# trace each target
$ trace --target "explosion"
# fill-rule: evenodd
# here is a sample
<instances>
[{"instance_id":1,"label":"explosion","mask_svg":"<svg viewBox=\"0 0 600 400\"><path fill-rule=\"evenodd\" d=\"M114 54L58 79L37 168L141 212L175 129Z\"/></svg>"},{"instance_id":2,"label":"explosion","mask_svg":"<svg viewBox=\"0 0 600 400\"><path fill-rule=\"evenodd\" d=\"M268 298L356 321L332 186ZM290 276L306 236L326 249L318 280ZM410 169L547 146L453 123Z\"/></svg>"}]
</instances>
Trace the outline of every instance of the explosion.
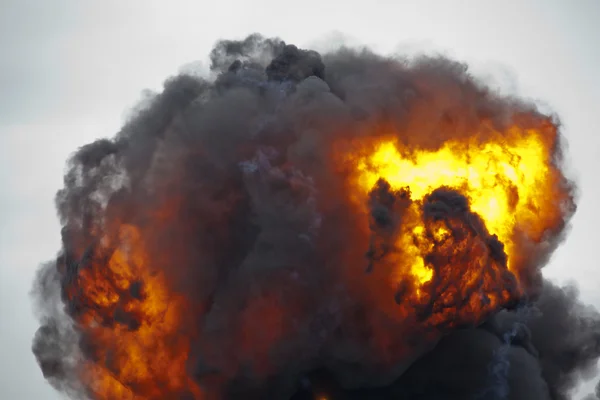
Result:
<instances>
[{"instance_id":1,"label":"explosion","mask_svg":"<svg viewBox=\"0 0 600 400\"><path fill-rule=\"evenodd\" d=\"M212 77L176 76L111 139L101 139L78 150L70 160L64 188L56 195L64 245L56 260L42 267L34 290L42 324L32 346L44 375L57 389L76 399L296 399L471 398L485 393L485 398L564 399L581 371L588 371L600 355L600 316L581 304L572 290L558 288L543 280L540 271L562 239L575 208L573 185L562 173L562 137L555 117L542 114L532 104L500 96L469 75L466 65L442 58L422 57L412 60L378 56L365 49L342 49L323 55L254 34L242 41L220 41L211 53ZM466 357L473 363L455 364Z\"/></svg>"}]
</instances>

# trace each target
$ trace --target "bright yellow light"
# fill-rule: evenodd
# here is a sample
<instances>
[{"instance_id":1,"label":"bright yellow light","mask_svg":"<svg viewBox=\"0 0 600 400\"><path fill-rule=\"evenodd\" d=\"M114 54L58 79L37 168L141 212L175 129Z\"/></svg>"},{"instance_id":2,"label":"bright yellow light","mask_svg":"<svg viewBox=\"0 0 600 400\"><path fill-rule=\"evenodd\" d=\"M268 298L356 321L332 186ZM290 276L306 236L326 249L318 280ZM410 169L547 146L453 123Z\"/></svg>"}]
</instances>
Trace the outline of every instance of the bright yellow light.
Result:
<instances>
[{"instance_id":1,"label":"bright yellow light","mask_svg":"<svg viewBox=\"0 0 600 400\"><path fill-rule=\"evenodd\" d=\"M413 202L404 221L404 234L399 237L397 245L406 254L411 255L412 262L411 266L398 266L397 278L406 273L406 267L418 282L423 283L431 279L433 274L422 258L431 246L431 241L422 239L426 229L421 218L419 208L423 198L437 188L446 187L457 190L469 199L471 210L482 218L489 232L496 235L504 245L510 267L514 231L517 224L523 229L540 234L535 224L544 219L544 212L555 214L555 208L546 207L541 203L551 184L549 164L549 149L538 131L524 131L514 128L506 134L495 136L493 141L480 141L476 138L460 141L449 141L436 151L408 148L392 139L378 143L370 154L352 156L357 170L356 183L363 193L368 193L380 178L385 179L393 189L409 188ZM447 228L439 226L432 234L435 241L441 241L448 233Z\"/></svg>"}]
</instances>

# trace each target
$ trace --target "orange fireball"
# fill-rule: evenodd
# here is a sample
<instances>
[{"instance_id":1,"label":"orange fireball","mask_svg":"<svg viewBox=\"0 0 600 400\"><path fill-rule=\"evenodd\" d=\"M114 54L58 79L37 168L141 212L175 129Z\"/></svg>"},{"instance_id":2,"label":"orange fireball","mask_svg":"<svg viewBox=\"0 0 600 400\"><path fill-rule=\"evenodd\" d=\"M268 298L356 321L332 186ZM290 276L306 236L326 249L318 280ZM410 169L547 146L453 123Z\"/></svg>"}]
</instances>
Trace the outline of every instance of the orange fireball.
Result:
<instances>
[{"instance_id":1,"label":"orange fireball","mask_svg":"<svg viewBox=\"0 0 600 400\"><path fill-rule=\"evenodd\" d=\"M398 296L411 299L410 306L401 302L398 312L402 315L412 312L405 307L425 308L429 311L439 309L444 315L432 315L428 321L435 325L480 321L486 314L516 299L523 288L517 285L525 268L522 262L526 244L540 242L545 235L561 225L564 210L560 206L570 194L560 186L563 178L554 161L557 134L554 126L549 124L543 129L522 129L516 125L504 132L488 131L485 136L476 134L462 140L449 140L434 149L408 147L393 135L357 140L337 146L336 158L349 175L349 197L365 215L374 211L368 207L369 197L382 189L407 201L397 217L400 221L385 255L380 255L378 261L388 265L388 284L399 291ZM463 197L470 214L462 221L448 216L430 219L426 214L427 203L438 190L446 190ZM482 221L470 239L465 239L473 229L471 222L475 219ZM455 307L460 302L462 310Z\"/></svg>"},{"instance_id":2,"label":"orange fireball","mask_svg":"<svg viewBox=\"0 0 600 400\"><path fill-rule=\"evenodd\" d=\"M555 121L527 106L494 95L469 76L464 66L446 59L424 59L406 63L347 48L325 56L253 35L242 42L220 42L211 54L216 77L179 76L165 82L165 91L154 98L112 139L101 139L78 150L71 158L57 205L63 228L63 248L55 263L45 266L38 284L45 314L33 348L46 377L60 389L96 400L151 400L290 399L303 376L323 369L332 374L343 389L389 385L447 333L458 327L479 325L501 309L513 307L539 289L540 270L556 246L573 211L572 187L560 169L561 138Z\"/></svg>"}]
</instances>

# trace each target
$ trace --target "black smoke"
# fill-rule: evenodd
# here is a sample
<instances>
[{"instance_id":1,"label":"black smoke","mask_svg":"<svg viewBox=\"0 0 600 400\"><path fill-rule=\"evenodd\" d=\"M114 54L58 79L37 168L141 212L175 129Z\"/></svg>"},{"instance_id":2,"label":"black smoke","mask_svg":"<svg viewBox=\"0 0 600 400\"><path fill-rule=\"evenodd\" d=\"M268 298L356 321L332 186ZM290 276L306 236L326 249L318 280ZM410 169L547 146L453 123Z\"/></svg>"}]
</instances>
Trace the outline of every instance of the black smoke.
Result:
<instances>
[{"instance_id":1,"label":"black smoke","mask_svg":"<svg viewBox=\"0 0 600 400\"><path fill-rule=\"evenodd\" d=\"M443 338L433 350L418 360L394 383L384 388L349 391L341 388L323 372L315 372L293 399L297 400L314 398L314 393L326 392L335 394L330 398L347 400L370 399L409 399L413 400L471 399L497 400L501 399L522 400L570 400L571 391L582 377L588 377L595 372L600 343L600 314L577 299L578 293L575 287L569 286L562 288L546 281L539 299L522 311L501 311L477 328L456 330ZM503 352L508 367L504 376L498 376L498 352ZM595 395L590 395L590 399L597 399Z\"/></svg>"},{"instance_id":2,"label":"black smoke","mask_svg":"<svg viewBox=\"0 0 600 400\"><path fill-rule=\"evenodd\" d=\"M390 319L352 288L375 281L409 195L401 192L389 197L386 189L371 193L372 237L362 235L356 227L362 223L344 194L347 189L330 152L337 139L351 140L393 131L407 145L435 149L444 141L479 131L483 120L500 132L512 125L538 129L551 119L520 99L500 97L470 75L466 65L439 56L405 60L380 56L366 49L342 48L324 55L254 34L241 41L220 41L210 53L212 78L181 75L166 80L163 90L130 119L116 136L86 145L73 154L56 202L62 228L63 247L55 261L42 266L33 290L41 324L32 347L43 374L54 387L74 398L95 396L79 373L83 359L102 363L94 342L78 318L93 305L77 282L83 270L97 270L111 252L100 245L106 237L117 246L119 225L131 224L143 231L153 268L166 275L174 292L183 294L195 304L182 322L182 334L197 332L189 356L188 375L221 397L233 399L310 399L325 393L330 399L566 399L581 376L590 375L600 354L600 314L580 302L574 288L560 288L535 277L562 238L563 231L552 232L540 243L532 244L531 299L494 315L478 327L474 323L449 332L423 332L422 336ZM430 218L467 218L500 265L507 262L500 242L488 232L459 193L439 191L431 195ZM274 330L260 324L261 312L247 307L258 298L285 311ZM98 324L137 330L139 319L116 306ZM144 298L144 282L136 282L118 294L128 301ZM240 348L233 333L242 331L257 342L255 348ZM390 341L383 362L376 338L383 334ZM564 228L575 207L565 203ZM172 399L190 399L190 392L170 393ZM386 307L396 307L398 299L392 292ZM241 313L249 313L242 326L236 317ZM560 162L560 148L556 148L555 161ZM265 373L262 366L267 359L270 368Z\"/></svg>"}]
</instances>

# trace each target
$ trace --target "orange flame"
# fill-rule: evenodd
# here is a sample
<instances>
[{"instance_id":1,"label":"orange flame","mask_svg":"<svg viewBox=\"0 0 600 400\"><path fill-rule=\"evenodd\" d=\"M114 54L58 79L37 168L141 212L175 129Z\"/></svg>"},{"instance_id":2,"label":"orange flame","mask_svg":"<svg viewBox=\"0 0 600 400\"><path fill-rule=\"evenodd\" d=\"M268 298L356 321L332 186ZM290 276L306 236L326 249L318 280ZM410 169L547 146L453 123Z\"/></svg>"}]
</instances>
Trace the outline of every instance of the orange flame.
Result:
<instances>
[{"instance_id":1,"label":"orange flame","mask_svg":"<svg viewBox=\"0 0 600 400\"><path fill-rule=\"evenodd\" d=\"M145 251L141 235L136 227L124 224L120 228L118 245L105 265L89 265L79 271L77 293L73 287L70 295L77 296L87 304L78 322L94 345L92 361L86 360L81 372L83 380L88 383L94 399L163 399L174 393L191 392L199 399L200 391L186 374L186 363L189 351L189 339L180 334L180 318L186 300L169 292L163 274L151 270ZM102 319L112 317L120 321L116 324Z\"/></svg>"},{"instance_id":2,"label":"orange flame","mask_svg":"<svg viewBox=\"0 0 600 400\"><path fill-rule=\"evenodd\" d=\"M481 321L485 315L510 301L517 300L504 280L513 276L518 283L522 277L524 254L528 242L540 243L546 233L560 226L564 210L560 207L569 194L561 187L562 175L554 164L557 134L554 126L550 124L537 130L514 126L505 132L493 131L484 135L476 135L460 140L448 140L436 149L408 147L394 136L356 140L337 149L336 157L348 171L351 198L363 213L370 213L366 206L369 195L380 182L387 182L392 191L405 191L410 198L410 204L402 215L401 231L396 234L393 251L385 257L386 265L391 265L388 275L388 284L392 289L401 288L403 298L410 298L411 307L427 306L445 311L440 315L430 317L429 323L435 325ZM460 241L452 232L464 228L462 222L429 220L424 216L423 205L437 188L447 188L466 196L471 211L481 218L490 236L494 235L502 244L507 257L505 264L491 259L492 269L484 269L484 264L490 261L490 250L475 240ZM454 303L466 294L467 300L462 310L445 309L444 304ZM434 268L430 259L435 256L444 258L444 267ZM402 304L396 312L403 316L411 312ZM468 287L473 291L472 296L467 295Z\"/></svg>"}]
</instances>

